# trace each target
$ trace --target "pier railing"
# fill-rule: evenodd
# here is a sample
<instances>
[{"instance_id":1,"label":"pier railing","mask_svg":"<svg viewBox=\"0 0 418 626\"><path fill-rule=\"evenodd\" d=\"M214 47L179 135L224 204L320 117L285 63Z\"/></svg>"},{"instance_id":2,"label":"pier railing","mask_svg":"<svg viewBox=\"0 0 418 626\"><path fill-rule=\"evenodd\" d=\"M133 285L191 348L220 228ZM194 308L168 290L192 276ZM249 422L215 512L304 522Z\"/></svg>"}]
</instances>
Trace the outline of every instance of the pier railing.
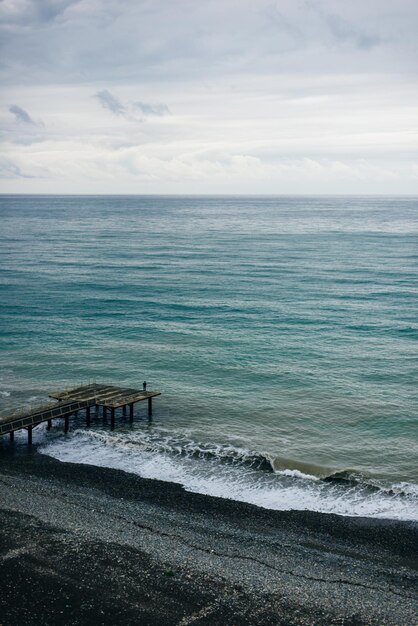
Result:
<instances>
[{"instance_id":1,"label":"pier railing","mask_svg":"<svg viewBox=\"0 0 418 626\"><path fill-rule=\"evenodd\" d=\"M70 400L71 401L56 403L58 402L44 404L37 407L33 407L31 410L23 409L17 413L13 413L6 416L0 417L0 435L4 434L30 426L34 426L43 422L62 417L66 418L77 411L94 405L94 401Z\"/></svg>"}]
</instances>

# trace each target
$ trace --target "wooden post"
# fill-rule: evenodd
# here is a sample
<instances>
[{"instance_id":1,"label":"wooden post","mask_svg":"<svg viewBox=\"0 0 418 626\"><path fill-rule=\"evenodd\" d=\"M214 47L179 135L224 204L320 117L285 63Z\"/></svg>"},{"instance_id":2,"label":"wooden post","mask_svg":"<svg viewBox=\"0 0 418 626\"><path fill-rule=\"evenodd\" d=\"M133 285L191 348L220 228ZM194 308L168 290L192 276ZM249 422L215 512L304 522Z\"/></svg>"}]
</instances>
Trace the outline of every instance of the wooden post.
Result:
<instances>
[{"instance_id":1,"label":"wooden post","mask_svg":"<svg viewBox=\"0 0 418 626\"><path fill-rule=\"evenodd\" d=\"M115 424L115 408L113 407L111 407L111 428L114 428Z\"/></svg>"},{"instance_id":2,"label":"wooden post","mask_svg":"<svg viewBox=\"0 0 418 626\"><path fill-rule=\"evenodd\" d=\"M126 405L125 405L122 407L123 411L123 416L126 417Z\"/></svg>"},{"instance_id":3,"label":"wooden post","mask_svg":"<svg viewBox=\"0 0 418 626\"><path fill-rule=\"evenodd\" d=\"M64 420L65 420L64 430L65 434L68 433L69 429L69 416L65 416Z\"/></svg>"},{"instance_id":4,"label":"wooden post","mask_svg":"<svg viewBox=\"0 0 418 626\"><path fill-rule=\"evenodd\" d=\"M130 410L130 416L129 416L131 424L133 422L134 412L134 405L132 402L129 406Z\"/></svg>"},{"instance_id":5,"label":"wooden post","mask_svg":"<svg viewBox=\"0 0 418 626\"><path fill-rule=\"evenodd\" d=\"M10 442L13 443L14 439L14 431L10 431Z\"/></svg>"},{"instance_id":6,"label":"wooden post","mask_svg":"<svg viewBox=\"0 0 418 626\"><path fill-rule=\"evenodd\" d=\"M86 425L89 426L90 426L91 419L90 406L89 406L87 407L86 408Z\"/></svg>"},{"instance_id":7,"label":"wooden post","mask_svg":"<svg viewBox=\"0 0 418 626\"><path fill-rule=\"evenodd\" d=\"M28 445L32 445L32 426L28 426Z\"/></svg>"},{"instance_id":8,"label":"wooden post","mask_svg":"<svg viewBox=\"0 0 418 626\"><path fill-rule=\"evenodd\" d=\"M107 414L107 407L105 406L103 406L103 419L106 420Z\"/></svg>"},{"instance_id":9,"label":"wooden post","mask_svg":"<svg viewBox=\"0 0 418 626\"><path fill-rule=\"evenodd\" d=\"M52 419L48 419L47 424L47 430L50 430L52 426Z\"/></svg>"},{"instance_id":10,"label":"wooden post","mask_svg":"<svg viewBox=\"0 0 418 626\"><path fill-rule=\"evenodd\" d=\"M151 417L152 415L152 397L149 397L148 400L148 417Z\"/></svg>"}]
</instances>

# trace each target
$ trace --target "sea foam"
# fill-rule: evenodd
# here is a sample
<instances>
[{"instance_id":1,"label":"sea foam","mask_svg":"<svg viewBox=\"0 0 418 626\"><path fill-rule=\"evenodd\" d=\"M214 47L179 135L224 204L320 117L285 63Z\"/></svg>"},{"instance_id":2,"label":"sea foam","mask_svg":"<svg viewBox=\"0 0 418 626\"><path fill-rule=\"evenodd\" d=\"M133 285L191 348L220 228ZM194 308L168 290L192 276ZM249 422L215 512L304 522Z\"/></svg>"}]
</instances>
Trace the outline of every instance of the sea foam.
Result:
<instances>
[{"instance_id":1,"label":"sea foam","mask_svg":"<svg viewBox=\"0 0 418 626\"><path fill-rule=\"evenodd\" d=\"M80 428L65 437L44 432L45 440L39 451L65 462L81 463L118 469L144 477L181 484L188 491L246 502L269 509L280 510L308 510L352 516L365 516L409 520L418 520L418 495L406 484L395 486L392 490L378 489L366 483L351 485L329 482L294 469L287 469L276 472L265 471L268 461L260 462L264 457L251 451L230 446L194 442L181 433L171 433L163 429L127 431L87 430Z\"/></svg>"}]
</instances>

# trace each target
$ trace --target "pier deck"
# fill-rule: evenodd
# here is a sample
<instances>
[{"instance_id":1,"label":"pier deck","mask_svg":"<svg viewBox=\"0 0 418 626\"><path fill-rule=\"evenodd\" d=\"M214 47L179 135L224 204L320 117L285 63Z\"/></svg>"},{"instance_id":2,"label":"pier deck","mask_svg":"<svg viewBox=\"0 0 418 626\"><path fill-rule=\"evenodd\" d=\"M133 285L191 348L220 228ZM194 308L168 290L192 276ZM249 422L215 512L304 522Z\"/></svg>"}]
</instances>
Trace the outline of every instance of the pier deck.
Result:
<instances>
[{"instance_id":1,"label":"pier deck","mask_svg":"<svg viewBox=\"0 0 418 626\"><path fill-rule=\"evenodd\" d=\"M51 392L48 396L59 401L68 400L72 400L87 401L94 400L95 405L103 407L118 408L161 395L161 392L151 391L147 391L102 384L94 383L82 386L60 392Z\"/></svg>"},{"instance_id":2,"label":"pier deck","mask_svg":"<svg viewBox=\"0 0 418 626\"><path fill-rule=\"evenodd\" d=\"M133 421L134 404L143 400L148 400L148 416L152 417L152 398L161 395L161 392L141 390L110 385L93 383L78 387L49 393L49 397L56 401L34 407L25 408L7 415L0 416L0 436L10 433L10 439L14 440L14 432L23 428L28 429L28 443L32 443L32 428L43 422L48 422L48 429L52 424L52 420L58 418L65 418L65 433L69 428L69 417L84 408L86 412L86 423L90 426L90 416L92 407L102 408L104 420L109 409L112 429L115 424L115 410L122 407L124 416L128 406L130 413L130 421Z\"/></svg>"}]
</instances>

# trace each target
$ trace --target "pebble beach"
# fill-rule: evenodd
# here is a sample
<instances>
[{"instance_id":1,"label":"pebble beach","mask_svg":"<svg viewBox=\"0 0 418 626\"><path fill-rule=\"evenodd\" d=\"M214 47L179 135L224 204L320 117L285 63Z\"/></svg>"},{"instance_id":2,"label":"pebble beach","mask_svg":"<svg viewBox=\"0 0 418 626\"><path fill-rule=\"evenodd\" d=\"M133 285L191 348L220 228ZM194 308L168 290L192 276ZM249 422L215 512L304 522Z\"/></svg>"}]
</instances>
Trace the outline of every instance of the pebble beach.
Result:
<instances>
[{"instance_id":1,"label":"pebble beach","mask_svg":"<svg viewBox=\"0 0 418 626\"><path fill-rule=\"evenodd\" d=\"M304 511L269 511L249 504L192 493L175 484L145 479L119 470L61 462L32 450L5 445L0 452L0 554L2 573L0 612L2 626L30 625L133 624L162 625L211 624L260 625L365 624L409 626L416 621L417 564L414 555L417 543L417 524L413 522L343 517Z\"/></svg>"}]
</instances>

